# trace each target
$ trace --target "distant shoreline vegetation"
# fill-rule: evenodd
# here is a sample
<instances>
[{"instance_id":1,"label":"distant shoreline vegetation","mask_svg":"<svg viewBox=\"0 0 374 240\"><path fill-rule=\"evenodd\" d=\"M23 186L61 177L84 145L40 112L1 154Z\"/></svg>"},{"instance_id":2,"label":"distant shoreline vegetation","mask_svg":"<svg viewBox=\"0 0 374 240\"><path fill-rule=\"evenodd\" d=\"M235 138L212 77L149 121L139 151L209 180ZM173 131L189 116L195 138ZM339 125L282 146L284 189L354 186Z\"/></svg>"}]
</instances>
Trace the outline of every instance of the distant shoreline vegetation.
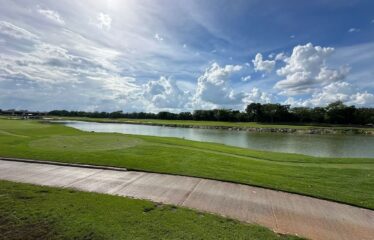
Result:
<instances>
[{"instance_id":1,"label":"distant shoreline vegetation","mask_svg":"<svg viewBox=\"0 0 374 240\"><path fill-rule=\"evenodd\" d=\"M318 123L341 124L352 124L363 125L374 124L374 108L359 108L345 105L340 101L329 104L325 107L317 107L313 108L303 107L299 107L291 108L290 105L252 103L247 106L246 110L242 112L237 110L225 109L201 110L197 110L190 112L173 113L164 111L157 113L149 113L141 112L125 113L121 111L113 112L92 112L74 111L58 110L52 111L47 115L78 117L107 118L151 119L172 120L186 120L209 121L244 122L282 123Z\"/></svg>"},{"instance_id":2,"label":"distant shoreline vegetation","mask_svg":"<svg viewBox=\"0 0 374 240\"><path fill-rule=\"evenodd\" d=\"M275 104L269 103L265 104L257 103L252 103L247 106L245 111L241 111L228 109L198 110L191 112L185 112L175 113L164 111L157 113L136 112L126 113L122 111L108 112L92 112L78 111L56 110L43 113L45 115L67 117L109 118L146 119L175 120L215 121L232 122L248 122L271 123L317 124L334 124L357 125L368 126L372 127L374 123L374 108L357 108L354 106L348 106L339 101L330 104L325 107L316 107L312 108L306 107L297 107L291 108L290 105ZM8 114L13 110L2 111L0 108L0 114Z\"/></svg>"}]
</instances>

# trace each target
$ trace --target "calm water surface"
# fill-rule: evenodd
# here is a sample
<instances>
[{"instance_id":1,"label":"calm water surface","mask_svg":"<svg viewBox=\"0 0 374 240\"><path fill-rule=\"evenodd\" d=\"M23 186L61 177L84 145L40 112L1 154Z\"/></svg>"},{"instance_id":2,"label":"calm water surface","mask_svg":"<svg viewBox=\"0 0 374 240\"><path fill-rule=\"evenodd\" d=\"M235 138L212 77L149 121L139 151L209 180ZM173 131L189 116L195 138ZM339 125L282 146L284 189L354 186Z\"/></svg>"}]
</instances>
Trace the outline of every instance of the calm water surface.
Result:
<instances>
[{"instance_id":1,"label":"calm water surface","mask_svg":"<svg viewBox=\"0 0 374 240\"><path fill-rule=\"evenodd\" d=\"M297 153L316 156L335 157L374 157L374 137L362 135L322 135L300 134L261 133L257 132L234 131L210 129L178 128L170 127L153 126L130 124L106 123L100 123L76 121L64 121L65 125L85 131L106 132L111 132L129 134L146 135L166 137L175 137L198 141L222 143L228 145L246 148L278 152Z\"/></svg>"}]
</instances>

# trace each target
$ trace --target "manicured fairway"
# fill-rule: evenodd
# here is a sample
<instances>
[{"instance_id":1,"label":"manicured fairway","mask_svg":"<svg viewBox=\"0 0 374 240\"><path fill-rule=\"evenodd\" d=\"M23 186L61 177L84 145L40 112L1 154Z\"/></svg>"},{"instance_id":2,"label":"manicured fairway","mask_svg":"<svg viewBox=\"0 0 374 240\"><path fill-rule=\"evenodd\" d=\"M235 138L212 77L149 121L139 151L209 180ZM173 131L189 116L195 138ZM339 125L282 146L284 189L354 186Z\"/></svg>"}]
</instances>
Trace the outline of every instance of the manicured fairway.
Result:
<instances>
[{"instance_id":1,"label":"manicured fairway","mask_svg":"<svg viewBox=\"0 0 374 240\"><path fill-rule=\"evenodd\" d=\"M40 123L36 121L12 120L0 120L0 156L7 157L16 157L67 162L73 162L123 167L139 170L195 176L249 184L304 194L347 203L368 208L374 209L374 159L353 159L319 158L300 155L264 152L226 146L218 144L197 142L179 139L116 134L83 132L57 124Z\"/></svg>"},{"instance_id":2,"label":"manicured fairway","mask_svg":"<svg viewBox=\"0 0 374 240\"><path fill-rule=\"evenodd\" d=\"M117 239L251 239L265 240L300 239L296 237L278 235L260 226L250 225L212 215L172 206L154 204L148 201L138 200L93 193L86 193L46 187L0 181L0 239L8 240L49 239L87 239L94 240Z\"/></svg>"}]
</instances>

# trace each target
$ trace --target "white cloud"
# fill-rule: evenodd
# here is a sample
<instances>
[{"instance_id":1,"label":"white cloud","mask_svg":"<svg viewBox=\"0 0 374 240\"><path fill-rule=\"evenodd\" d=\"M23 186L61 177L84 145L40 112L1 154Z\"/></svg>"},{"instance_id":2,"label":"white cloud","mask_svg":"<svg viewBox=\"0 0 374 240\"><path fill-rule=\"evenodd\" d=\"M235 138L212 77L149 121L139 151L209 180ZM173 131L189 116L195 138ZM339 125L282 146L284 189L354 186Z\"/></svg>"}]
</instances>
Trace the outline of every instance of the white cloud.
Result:
<instances>
[{"instance_id":1,"label":"white cloud","mask_svg":"<svg viewBox=\"0 0 374 240\"><path fill-rule=\"evenodd\" d=\"M360 32L360 29L356 28L350 28L348 31L349 33Z\"/></svg>"},{"instance_id":2,"label":"white cloud","mask_svg":"<svg viewBox=\"0 0 374 240\"><path fill-rule=\"evenodd\" d=\"M335 49L328 47L313 46L310 42L308 44L295 46L290 57L285 59L284 60L286 64L285 66L277 70L277 74L286 78L276 83L275 88L282 90L282 94L289 95L295 95L307 93L311 93L316 89L320 88L320 87L333 82L339 81L344 79L348 73L349 69L346 67L342 67L339 69L331 69L327 67L326 61Z\"/></svg>"},{"instance_id":3,"label":"white cloud","mask_svg":"<svg viewBox=\"0 0 374 240\"><path fill-rule=\"evenodd\" d=\"M16 32L17 38L7 45L8 52L0 53L0 101L6 101L10 106L42 110L48 110L52 108L85 109L96 110L100 109L109 111L121 109L126 110L138 110L144 108L141 101L141 89L135 82L135 77L123 76L121 67L117 66L117 62L119 55L117 51L103 47L71 32L60 32L63 37L69 36L69 44L59 46L39 40L27 48L19 48L25 36L35 36L31 33L25 30ZM21 29L12 25L12 29ZM19 32L26 33L19 37Z\"/></svg>"},{"instance_id":4,"label":"white cloud","mask_svg":"<svg viewBox=\"0 0 374 240\"><path fill-rule=\"evenodd\" d=\"M60 16L58 12L52 10L39 8L38 11L40 14L47 18L55 23L62 25L65 25L65 23L64 19Z\"/></svg>"},{"instance_id":5,"label":"white cloud","mask_svg":"<svg viewBox=\"0 0 374 240\"><path fill-rule=\"evenodd\" d=\"M263 57L261 53L257 53L255 57L256 58L251 61L253 62L255 71L260 71L271 72L273 69L275 65L275 61L271 60L263 60Z\"/></svg>"},{"instance_id":6,"label":"white cloud","mask_svg":"<svg viewBox=\"0 0 374 240\"><path fill-rule=\"evenodd\" d=\"M233 105L242 103L245 96L244 92L235 93L233 89L230 86L230 78L232 74L241 70L243 66L237 65L227 65L221 68L217 63L213 63L208 69L206 69L205 73L198 78L197 89L194 98L196 102L206 102L218 105Z\"/></svg>"},{"instance_id":7,"label":"white cloud","mask_svg":"<svg viewBox=\"0 0 374 240\"><path fill-rule=\"evenodd\" d=\"M357 106L361 106L374 107L374 94L370 93L369 94L366 90L365 92L360 92L356 93L351 96L351 100L348 104L356 105Z\"/></svg>"},{"instance_id":8,"label":"white cloud","mask_svg":"<svg viewBox=\"0 0 374 240\"><path fill-rule=\"evenodd\" d=\"M245 106L250 103L256 102L257 103L270 103L272 99L272 95L262 91L257 88L252 88L249 93L248 92L245 98L244 97L244 102L247 103L243 106Z\"/></svg>"},{"instance_id":9,"label":"white cloud","mask_svg":"<svg viewBox=\"0 0 374 240\"><path fill-rule=\"evenodd\" d=\"M249 75L247 76L241 77L241 80L244 82L251 80L251 76Z\"/></svg>"},{"instance_id":10,"label":"white cloud","mask_svg":"<svg viewBox=\"0 0 374 240\"><path fill-rule=\"evenodd\" d=\"M163 41L164 40L157 32L154 36L154 38L158 41ZM184 47L184 46L183 45L183 47Z\"/></svg>"},{"instance_id":11,"label":"white cloud","mask_svg":"<svg viewBox=\"0 0 374 240\"><path fill-rule=\"evenodd\" d=\"M199 103L192 108L223 106L241 109L246 101L266 101L271 98L266 92L275 79L284 80L288 77L277 77L274 72L266 73L266 63L276 61L276 67L286 60L289 54L272 54L271 58L264 54L258 66L261 70L256 74L251 61L250 66L239 63L244 69L240 73L223 65L217 72L225 72L216 79L224 79L223 83L218 81L198 80L204 72L200 72L203 66L213 59L226 62L232 56L238 60L237 48L230 47L235 39L228 39L217 24L213 35L209 30L204 37L210 41L203 42L188 38L191 34L199 37L200 30L206 30L205 26L200 26L180 9L173 6L162 6L152 1L145 3L130 1L125 4L110 4L97 2L84 4L78 1L56 2L41 7L49 12L38 12L34 3L10 1L6 8L0 8L1 19L0 24L0 101L4 107L32 108L38 110L57 108L103 110L150 111L157 109L172 109L176 111L188 109L188 104L173 109L177 104L168 99L178 99L177 91L183 96L187 88ZM356 91L352 92L357 102L369 102L374 85L371 80L373 74L371 49L366 47L346 55L334 54L328 62L334 63L334 67L348 63L352 70L347 81L367 91ZM311 93L317 94L319 90L333 82L339 76L340 70L334 70L328 63L313 76L317 79L329 79L324 83L317 83L311 87ZM154 100L151 93L161 84L163 91ZM274 46L261 45L255 45L261 48L267 53L274 50ZM56 12L65 25L58 26L43 23L59 22ZM192 31L180 31L175 26L187 24L185 28ZM197 23L205 24L210 18L202 14L203 19ZM110 34L102 34L98 29L110 29ZM241 82L249 79L249 74L257 78L250 82ZM159 76L170 76L166 81ZM275 101L279 91L274 90ZM148 95L144 91L148 85L149 89ZM246 51L254 46L251 42ZM265 71L266 78L260 78ZM281 42L277 49L284 47ZM249 89L252 85L260 88ZM174 14L181 16L176 20ZM209 74L213 75L215 71L211 70ZM154 83L146 83L151 79ZM174 81L173 78L184 81ZM228 46L223 40L227 39ZM352 45L346 47L356 47Z\"/></svg>"},{"instance_id":12,"label":"white cloud","mask_svg":"<svg viewBox=\"0 0 374 240\"><path fill-rule=\"evenodd\" d=\"M99 14L97 18L98 22L98 25L97 26L101 29L105 29L110 30L112 21L112 19L108 14L100 13Z\"/></svg>"},{"instance_id":13,"label":"white cloud","mask_svg":"<svg viewBox=\"0 0 374 240\"><path fill-rule=\"evenodd\" d=\"M0 21L0 34L2 34L18 39L24 39L34 41L38 39L38 37L34 34L22 28L5 21Z\"/></svg>"},{"instance_id":14,"label":"white cloud","mask_svg":"<svg viewBox=\"0 0 374 240\"><path fill-rule=\"evenodd\" d=\"M352 84L345 82L340 81L338 82L331 83L320 90L313 94L311 98L303 100L295 100L294 98L290 98L285 102L294 106L308 106L312 107L319 106L325 106L330 103L337 101L341 101L348 105L353 105L361 107L363 106L372 107L374 106L374 95L365 91L366 92L361 92L356 89Z\"/></svg>"},{"instance_id":15,"label":"white cloud","mask_svg":"<svg viewBox=\"0 0 374 240\"><path fill-rule=\"evenodd\" d=\"M4 60L0 67L0 71L11 76L23 75L27 79L31 81L49 83L74 82L78 82L89 76L117 76L120 70L110 64L115 58L115 56L101 54L105 49L100 47L86 46L80 49L65 48L43 42L37 42L31 50L23 51L18 50L16 56L8 55L2 55L0 60ZM93 48L94 53L87 51L89 47Z\"/></svg>"},{"instance_id":16,"label":"white cloud","mask_svg":"<svg viewBox=\"0 0 374 240\"><path fill-rule=\"evenodd\" d=\"M274 60L275 59L277 61L284 61L287 57L285 53L283 52L279 53L275 56Z\"/></svg>"},{"instance_id":17,"label":"white cloud","mask_svg":"<svg viewBox=\"0 0 374 240\"><path fill-rule=\"evenodd\" d=\"M295 38L295 35L290 35L290 38L293 39Z\"/></svg>"},{"instance_id":18,"label":"white cloud","mask_svg":"<svg viewBox=\"0 0 374 240\"><path fill-rule=\"evenodd\" d=\"M312 105L317 106L321 106L339 100L345 102L349 101L350 97L350 95L352 92L352 86L346 82L335 82L326 86L316 93L312 95L312 99L308 100Z\"/></svg>"},{"instance_id":19,"label":"white cloud","mask_svg":"<svg viewBox=\"0 0 374 240\"><path fill-rule=\"evenodd\" d=\"M24 82L31 81L37 83L54 83L66 81L73 81L73 77L69 76L68 72L62 71L63 70L56 65L68 64L72 59L60 47L53 47L47 44L37 44L32 52L26 53L20 53L21 56L18 57L2 56L0 64L0 76L11 79L14 78L23 78Z\"/></svg>"},{"instance_id":20,"label":"white cloud","mask_svg":"<svg viewBox=\"0 0 374 240\"><path fill-rule=\"evenodd\" d=\"M112 94L121 96L125 94L129 94L134 92L135 90L137 91L141 89L135 84L136 79L133 77L123 76L117 75L99 74L101 75L93 76L88 76L86 77L90 79L98 82L96 83L101 85L103 89L110 91Z\"/></svg>"},{"instance_id":21,"label":"white cloud","mask_svg":"<svg viewBox=\"0 0 374 240\"><path fill-rule=\"evenodd\" d=\"M336 50L329 60L329 62L333 63L337 66L341 65L346 64L350 67L349 75L346 77L346 81L350 82L361 89L366 89L371 92L373 91L374 87L374 81L372 81L374 74L374 55L372 54L374 51L374 42L369 42L365 43L353 45L337 48Z\"/></svg>"},{"instance_id":22,"label":"white cloud","mask_svg":"<svg viewBox=\"0 0 374 240\"><path fill-rule=\"evenodd\" d=\"M175 82L167 78L162 76L159 80L150 80L147 84L143 85L144 92L143 94L144 98L148 100L153 106L152 110L159 109L157 110L164 109L184 109L189 100L191 96L189 92L183 91L177 86Z\"/></svg>"}]
</instances>

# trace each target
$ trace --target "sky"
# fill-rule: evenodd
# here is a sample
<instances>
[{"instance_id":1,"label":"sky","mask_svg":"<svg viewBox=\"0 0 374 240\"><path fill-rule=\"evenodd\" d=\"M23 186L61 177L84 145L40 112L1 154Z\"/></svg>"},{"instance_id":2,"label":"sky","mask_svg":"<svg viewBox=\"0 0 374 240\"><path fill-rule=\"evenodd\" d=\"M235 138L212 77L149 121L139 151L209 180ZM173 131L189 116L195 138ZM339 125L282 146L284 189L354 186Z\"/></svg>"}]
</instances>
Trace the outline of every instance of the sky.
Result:
<instances>
[{"instance_id":1,"label":"sky","mask_svg":"<svg viewBox=\"0 0 374 240\"><path fill-rule=\"evenodd\" d=\"M292 106L324 106L334 101L341 100L346 104L361 107L374 107L374 0L284 0L188 0L184 1L166 0L66 0L62 1L0 0L0 109L23 109L43 111L58 109L93 111L155 112L164 111L178 112L199 109L225 108L242 110L251 102L288 104Z\"/></svg>"}]
</instances>

